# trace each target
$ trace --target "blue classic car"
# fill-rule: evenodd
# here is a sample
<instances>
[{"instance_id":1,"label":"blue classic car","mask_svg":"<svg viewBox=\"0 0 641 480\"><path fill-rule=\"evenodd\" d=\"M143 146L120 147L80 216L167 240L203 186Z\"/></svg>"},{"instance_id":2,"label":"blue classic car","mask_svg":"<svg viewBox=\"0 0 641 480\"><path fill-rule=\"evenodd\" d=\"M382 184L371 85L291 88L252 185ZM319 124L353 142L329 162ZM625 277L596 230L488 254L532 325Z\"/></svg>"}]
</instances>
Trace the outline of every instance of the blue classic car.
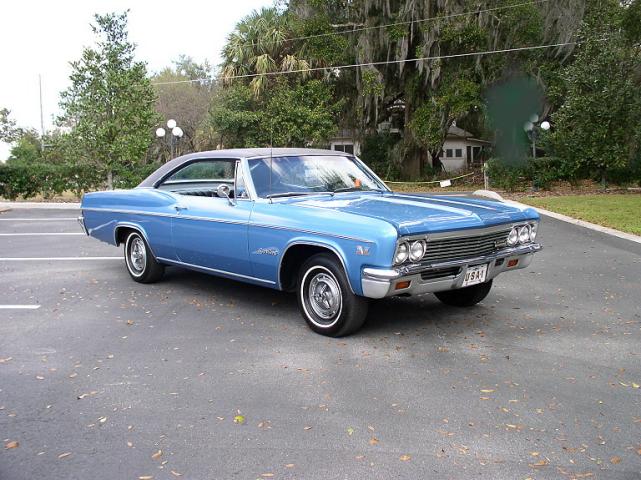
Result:
<instances>
[{"instance_id":1,"label":"blue classic car","mask_svg":"<svg viewBox=\"0 0 641 480\"><path fill-rule=\"evenodd\" d=\"M343 336L355 331L365 322L369 300L398 295L434 294L444 303L456 306L472 306L484 299L491 289L493 278L502 272L527 267L541 246L535 242L539 217L533 209L522 209L499 202L451 196L422 196L394 193L357 157L337 151L277 148L224 150L189 154L166 163L134 189L89 193L83 196L80 221L86 234L116 246L124 245L125 265L132 279L143 284L160 280L166 266L178 266L272 288L295 292L302 315L311 329L327 336Z\"/></svg>"}]
</instances>

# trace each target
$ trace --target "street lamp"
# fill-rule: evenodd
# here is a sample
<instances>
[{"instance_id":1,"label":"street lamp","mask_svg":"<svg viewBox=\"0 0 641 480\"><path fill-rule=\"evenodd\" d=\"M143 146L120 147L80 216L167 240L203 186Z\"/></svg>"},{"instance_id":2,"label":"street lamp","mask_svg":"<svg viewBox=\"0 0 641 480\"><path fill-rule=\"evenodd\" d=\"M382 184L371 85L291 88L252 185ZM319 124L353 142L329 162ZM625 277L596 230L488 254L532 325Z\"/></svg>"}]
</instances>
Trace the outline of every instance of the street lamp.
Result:
<instances>
[{"instance_id":1,"label":"street lamp","mask_svg":"<svg viewBox=\"0 0 641 480\"><path fill-rule=\"evenodd\" d=\"M169 119L166 124L167 127L171 133L168 140L170 144L171 156L172 160L174 157L174 151L178 141L183 135L183 130L177 126L177 122L173 119ZM166 131L162 126L155 131L157 138L164 138L166 135Z\"/></svg>"},{"instance_id":2,"label":"street lamp","mask_svg":"<svg viewBox=\"0 0 641 480\"><path fill-rule=\"evenodd\" d=\"M535 127L538 125L541 129L546 131L550 129L550 124L547 120L539 123L539 118L537 114L533 114L530 118L524 125L524 129L530 137L532 141L532 153L533 159L536 159L536 140L537 132Z\"/></svg>"}]
</instances>

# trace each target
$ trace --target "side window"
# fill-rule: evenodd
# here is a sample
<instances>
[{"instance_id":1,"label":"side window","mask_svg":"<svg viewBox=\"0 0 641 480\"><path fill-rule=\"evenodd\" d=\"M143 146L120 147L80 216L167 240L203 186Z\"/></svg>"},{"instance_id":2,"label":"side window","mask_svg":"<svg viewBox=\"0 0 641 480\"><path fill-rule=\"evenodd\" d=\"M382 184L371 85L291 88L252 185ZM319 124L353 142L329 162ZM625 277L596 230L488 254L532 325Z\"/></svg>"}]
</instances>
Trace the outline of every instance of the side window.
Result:
<instances>
[{"instance_id":1,"label":"side window","mask_svg":"<svg viewBox=\"0 0 641 480\"><path fill-rule=\"evenodd\" d=\"M456 149L455 152L455 156L459 158L463 157L462 156L462 149Z\"/></svg>"},{"instance_id":2,"label":"side window","mask_svg":"<svg viewBox=\"0 0 641 480\"><path fill-rule=\"evenodd\" d=\"M235 192L236 198L246 199L250 198L247 192L244 176L240 164L237 172L236 189L237 191Z\"/></svg>"},{"instance_id":3,"label":"side window","mask_svg":"<svg viewBox=\"0 0 641 480\"><path fill-rule=\"evenodd\" d=\"M169 177L165 182L196 181L204 181L202 182L212 181L233 182L235 160L220 159L222 160L209 160L192 163L179 170Z\"/></svg>"}]
</instances>

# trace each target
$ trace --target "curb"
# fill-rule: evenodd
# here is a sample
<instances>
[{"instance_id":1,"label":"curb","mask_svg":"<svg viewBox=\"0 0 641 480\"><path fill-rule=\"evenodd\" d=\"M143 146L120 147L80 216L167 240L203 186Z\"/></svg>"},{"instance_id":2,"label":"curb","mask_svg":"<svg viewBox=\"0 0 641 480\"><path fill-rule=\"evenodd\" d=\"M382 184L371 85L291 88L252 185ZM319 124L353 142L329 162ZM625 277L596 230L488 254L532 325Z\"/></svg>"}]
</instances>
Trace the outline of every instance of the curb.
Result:
<instances>
[{"instance_id":1,"label":"curb","mask_svg":"<svg viewBox=\"0 0 641 480\"><path fill-rule=\"evenodd\" d=\"M0 202L0 212L3 208L10 209L33 208L48 209L80 209L80 203L66 203L44 202Z\"/></svg>"},{"instance_id":2,"label":"curb","mask_svg":"<svg viewBox=\"0 0 641 480\"><path fill-rule=\"evenodd\" d=\"M500 194L492 191L478 190L473 194L501 201L504 203L516 206L520 208L532 208L541 214L568 223L626 240L641 244L641 236L636 235L624 232L608 227L603 226L571 217L537 207L530 206L519 202L503 199Z\"/></svg>"}]
</instances>

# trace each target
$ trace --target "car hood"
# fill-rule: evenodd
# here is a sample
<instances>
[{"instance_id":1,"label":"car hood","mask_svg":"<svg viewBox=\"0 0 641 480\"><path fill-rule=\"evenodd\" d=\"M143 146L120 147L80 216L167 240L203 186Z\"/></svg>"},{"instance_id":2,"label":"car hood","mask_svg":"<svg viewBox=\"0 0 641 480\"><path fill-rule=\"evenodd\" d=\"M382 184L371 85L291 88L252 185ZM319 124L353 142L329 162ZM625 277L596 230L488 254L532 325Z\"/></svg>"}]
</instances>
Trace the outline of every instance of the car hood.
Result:
<instances>
[{"instance_id":1,"label":"car hood","mask_svg":"<svg viewBox=\"0 0 641 480\"><path fill-rule=\"evenodd\" d=\"M401 235L408 235L422 233L431 233L462 229L477 228L531 219L537 219L538 215L534 209L509 205L504 203L460 196L439 195L425 196L408 194L367 192L363 193L338 194L332 197L328 196L310 198L295 201L297 205L312 208L330 209L384 220L395 226Z\"/></svg>"}]
</instances>

